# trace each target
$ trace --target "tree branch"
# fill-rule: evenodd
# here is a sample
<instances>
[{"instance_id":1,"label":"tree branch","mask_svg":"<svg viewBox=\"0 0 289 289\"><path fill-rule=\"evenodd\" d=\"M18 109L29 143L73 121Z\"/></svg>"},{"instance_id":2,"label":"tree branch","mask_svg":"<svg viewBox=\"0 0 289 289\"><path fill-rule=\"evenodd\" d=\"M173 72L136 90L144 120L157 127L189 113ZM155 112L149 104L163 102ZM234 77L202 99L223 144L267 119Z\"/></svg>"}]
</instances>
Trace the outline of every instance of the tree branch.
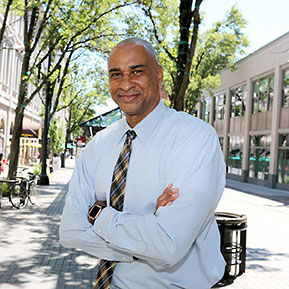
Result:
<instances>
[{"instance_id":1,"label":"tree branch","mask_svg":"<svg viewBox=\"0 0 289 289\"><path fill-rule=\"evenodd\" d=\"M58 90L56 98L54 104L52 112L53 115L56 111L59 103L59 101L63 88L66 78L66 77L68 73L69 65L74 51L71 51L67 59L66 60L65 66L63 71L63 75L62 75Z\"/></svg>"},{"instance_id":2,"label":"tree branch","mask_svg":"<svg viewBox=\"0 0 289 289\"><path fill-rule=\"evenodd\" d=\"M49 0L47 4L46 9L44 13L38 29L36 35L35 34L34 45L32 47L32 51L36 50L37 44L40 38L42 33L45 26L45 24L47 20L47 15L51 5L52 0ZM38 12L39 14L39 9Z\"/></svg>"},{"instance_id":3,"label":"tree branch","mask_svg":"<svg viewBox=\"0 0 289 289\"><path fill-rule=\"evenodd\" d=\"M2 25L0 32L0 47L1 45L4 37L4 33L6 28L7 23L6 25L8 19L8 15L12 4L13 0L8 0L5 11L4 16L3 22Z\"/></svg>"},{"instance_id":4,"label":"tree branch","mask_svg":"<svg viewBox=\"0 0 289 289\"><path fill-rule=\"evenodd\" d=\"M202 52L195 67L195 71L196 73L198 69L200 64L201 64L203 58L205 53L203 50Z\"/></svg>"},{"instance_id":5,"label":"tree branch","mask_svg":"<svg viewBox=\"0 0 289 289\"><path fill-rule=\"evenodd\" d=\"M173 61L175 61L175 59L168 49L164 45L162 40L160 40L157 29L156 28L156 24L153 18L151 11L151 7L150 7L147 9L146 9L143 7L142 9L148 17L150 20L153 26L153 32L155 37L157 41L161 46L167 54L169 58Z\"/></svg>"}]
</instances>

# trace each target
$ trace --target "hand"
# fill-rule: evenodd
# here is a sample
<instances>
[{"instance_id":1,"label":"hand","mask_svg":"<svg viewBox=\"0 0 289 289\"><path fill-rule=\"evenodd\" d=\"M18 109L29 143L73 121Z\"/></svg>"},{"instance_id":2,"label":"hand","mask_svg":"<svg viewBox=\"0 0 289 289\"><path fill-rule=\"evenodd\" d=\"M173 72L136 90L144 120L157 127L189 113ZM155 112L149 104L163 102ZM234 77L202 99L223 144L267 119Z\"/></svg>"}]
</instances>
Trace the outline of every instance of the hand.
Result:
<instances>
[{"instance_id":1,"label":"hand","mask_svg":"<svg viewBox=\"0 0 289 289\"><path fill-rule=\"evenodd\" d=\"M156 208L154 214L155 214L159 207L163 206L167 206L172 204L177 198L179 196L178 191L179 193L179 189L177 188L173 188L172 190L173 185L171 184L169 184L161 195L158 197L157 202Z\"/></svg>"}]
</instances>

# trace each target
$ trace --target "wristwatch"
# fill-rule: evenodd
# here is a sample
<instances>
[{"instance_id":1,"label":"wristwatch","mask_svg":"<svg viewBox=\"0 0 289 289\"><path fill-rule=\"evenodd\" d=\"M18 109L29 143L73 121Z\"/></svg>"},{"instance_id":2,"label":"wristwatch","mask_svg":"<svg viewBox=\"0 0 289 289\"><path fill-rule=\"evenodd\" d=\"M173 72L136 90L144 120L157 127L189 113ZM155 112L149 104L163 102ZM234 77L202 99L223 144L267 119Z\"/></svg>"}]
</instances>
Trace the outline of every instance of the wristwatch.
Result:
<instances>
[{"instance_id":1,"label":"wristwatch","mask_svg":"<svg viewBox=\"0 0 289 289\"><path fill-rule=\"evenodd\" d=\"M102 209L106 207L106 205L102 202L98 201L94 203L92 207L91 206L88 212L88 221L93 225L96 219L99 215L101 213Z\"/></svg>"}]
</instances>

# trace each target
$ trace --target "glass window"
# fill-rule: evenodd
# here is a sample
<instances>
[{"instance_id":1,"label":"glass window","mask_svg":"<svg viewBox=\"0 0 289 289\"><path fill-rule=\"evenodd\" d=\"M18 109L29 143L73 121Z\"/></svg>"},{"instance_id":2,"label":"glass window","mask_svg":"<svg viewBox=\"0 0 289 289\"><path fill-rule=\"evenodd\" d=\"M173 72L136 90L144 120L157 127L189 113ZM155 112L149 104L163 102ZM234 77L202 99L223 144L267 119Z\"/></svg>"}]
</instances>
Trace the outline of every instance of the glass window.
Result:
<instances>
[{"instance_id":1,"label":"glass window","mask_svg":"<svg viewBox=\"0 0 289 289\"><path fill-rule=\"evenodd\" d=\"M282 99L282 106L285 107L289 106L289 70L283 72L283 82Z\"/></svg>"},{"instance_id":2,"label":"glass window","mask_svg":"<svg viewBox=\"0 0 289 289\"><path fill-rule=\"evenodd\" d=\"M4 58L5 56L4 61L4 71L3 69L4 77L4 81L3 81L8 87L9 83L9 80L11 76L11 50L7 49Z\"/></svg>"},{"instance_id":3,"label":"glass window","mask_svg":"<svg viewBox=\"0 0 289 289\"><path fill-rule=\"evenodd\" d=\"M250 137L249 166L249 177L263 180L267 180L269 175L270 154L271 136L272 135L255 135Z\"/></svg>"},{"instance_id":4,"label":"glass window","mask_svg":"<svg viewBox=\"0 0 289 289\"><path fill-rule=\"evenodd\" d=\"M203 108L202 119L206 121L207 122L211 121L210 120L211 108L211 100L210 98L203 100Z\"/></svg>"},{"instance_id":5,"label":"glass window","mask_svg":"<svg viewBox=\"0 0 289 289\"><path fill-rule=\"evenodd\" d=\"M228 163L228 173L234 174L237 175L241 175L242 173L242 153L243 145L244 139L243 141L243 136L230 136L229 139Z\"/></svg>"},{"instance_id":6,"label":"glass window","mask_svg":"<svg viewBox=\"0 0 289 289\"><path fill-rule=\"evenodd\" d=\"M274 87L274 76L269 76L256 81L253 84L253 100L252 105L253 105L252 109L253 113L255 113L267 111L272 110L273 101Z\"/></svg>"},{"instance_id":7,"label":"glass window","mask_svg":"<svg viewBox=\"0 0 289 289\"><path fill-rule=\"evenodd\" d=\"M215 119L213 120L224 120L225 116L226 97L226 94L223 94L215 96L215 115L214 113Z\"/></svg>"},{"instance_id":8,"label":"glass window","mask_svg":"<svg viewBox=\"0 0 289 289\"><path fill-rule=\"evenodd\" d=\"M3 50L1 44L0 47L0 82L1 80L1 72L3 64L2 65L3 61L2 59L3 57Z\"/></svg>"},{"instance_id":9,"label":"glass window","mask_svg":"<svg viewBox=\"0 0 289 289\"><path fill-rule=\"evenodd\" d=\"M289 134L279 134L279 138L278 157L278 182L282 184L289 184Z\"/></svg>"},{"instance_id":10,"label":"glass window","mask_svg":"<svg viewBox=\"0 0 289 289\"><path fill-rule=\"evenodd\" d=\"M223 152L223 148L224 138L223 137L219 137L219 140L220 146Z\"/></svg>"},{"instance_id":11,"label":"glass window","mask_svg":"<svg viewBox=\"0 0 289 289\"><path fill-rule=\"evenodd\" d=\"M241 116L245 114L245 110L246 92L246 86L240 86L235 89L231 90L231 117Z\"/></svg>"}]
</instances>

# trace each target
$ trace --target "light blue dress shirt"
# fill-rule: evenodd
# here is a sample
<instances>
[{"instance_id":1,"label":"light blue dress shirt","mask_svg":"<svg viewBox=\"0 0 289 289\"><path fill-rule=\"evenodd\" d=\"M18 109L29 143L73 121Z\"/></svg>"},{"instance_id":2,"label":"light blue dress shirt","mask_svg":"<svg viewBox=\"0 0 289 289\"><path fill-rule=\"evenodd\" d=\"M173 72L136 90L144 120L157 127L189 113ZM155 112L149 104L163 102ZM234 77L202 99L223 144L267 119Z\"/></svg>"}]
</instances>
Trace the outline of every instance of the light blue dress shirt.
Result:
<instances>
[{"instance_id":1,"label":"light blue dress shirt","mask_svg":"<svg viewBox=\"0 0 289 289\"><path fill-rule=\"evenodd\" d=\"M114 168L125 139L125 132L130 128L125 119L120 120L97 134L88 144L85 150L79 158L70 183L60 227L60 240L63 246L79 248L98 258L119 261L114 272L111 287L125 289L160 289L175 288L208 289L222 277L225 263L220 252L220 238L214 212L222 194L225 183L225 166L217 135L214 129L206 123L183 112L178 112L168 108L160 101L158 106L134 128L137 136L133 143L125 191L124 208L121 213L109 206L111 180ZM157 200L170 182L179 189L179 196L170 206L160 207L154 216ZM109 203L92 226L87 220L88 209L97 200L105 200Z\"/></svg>"}]
</instances>

